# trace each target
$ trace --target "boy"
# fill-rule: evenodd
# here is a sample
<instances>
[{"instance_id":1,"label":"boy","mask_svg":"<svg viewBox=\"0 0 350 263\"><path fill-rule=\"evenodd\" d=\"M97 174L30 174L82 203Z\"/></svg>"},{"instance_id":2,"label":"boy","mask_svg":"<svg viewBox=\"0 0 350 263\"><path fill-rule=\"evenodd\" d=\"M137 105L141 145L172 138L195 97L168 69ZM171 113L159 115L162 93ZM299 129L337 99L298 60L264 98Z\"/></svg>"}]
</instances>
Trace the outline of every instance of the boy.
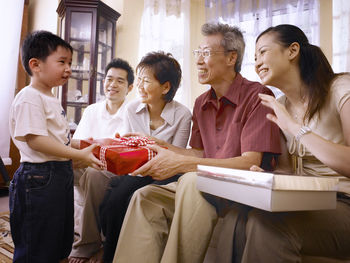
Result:
<instances>
[{"instance_id":1,"label":"boy","mask_svg":"<svg viewBox=\"0 0 350 263\"><path fill-rule=\"evenodd\" d=\"M66 83L71 74L72 48L69 44L57 36L47 31L36 31L27 36L22 45L22 64L31 78L31 84L20 91L15 98L10 109L10 134L21 155L21 164L14 176L9 188L10 206L10 225L15 248L13 262L31 262L40 263L67 262L73 240L73 173L70 159L76 160L99 169L101 162L91 153L96 144L82 150L71 148L70 132L64 111L60 103L52 93L52 88ZM77 146L77 142L71 144Z\"/></svg>"}]
</instances>

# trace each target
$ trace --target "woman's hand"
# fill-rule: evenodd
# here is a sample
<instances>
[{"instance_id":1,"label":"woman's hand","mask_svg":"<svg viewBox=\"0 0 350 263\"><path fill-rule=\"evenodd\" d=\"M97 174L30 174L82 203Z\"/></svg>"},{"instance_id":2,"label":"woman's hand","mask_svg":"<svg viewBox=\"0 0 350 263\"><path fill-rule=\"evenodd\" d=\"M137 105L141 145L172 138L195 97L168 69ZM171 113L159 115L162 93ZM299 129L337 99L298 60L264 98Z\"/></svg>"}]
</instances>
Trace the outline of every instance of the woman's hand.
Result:
<instances>
[{"instance_id":1,"label":"woman's hand","mask_svg":"<svg viewBox=\"0 0 350 263\"><path fill-rule=\"evenodd\" d=\"M264 172L264 170L260 167L256 165L253 165L250 167L250 171L260 172Z\"/></svg>"},{"instance_id":2,"label":"woman's hand","mask_svg":"<svg viewBox=\"0 0 350 263\"><path fill-rule=\"evenodd\" d=\"M268 107L273 110L275 114L267 114L266 118L277 124L281 129L286 131L293 135L297 134L301 127L301 125L296 122L290 115L283 104L280 103L272 96L264 94L259 94L259 96L263 105Z\"/></svg>"}]
</instances>

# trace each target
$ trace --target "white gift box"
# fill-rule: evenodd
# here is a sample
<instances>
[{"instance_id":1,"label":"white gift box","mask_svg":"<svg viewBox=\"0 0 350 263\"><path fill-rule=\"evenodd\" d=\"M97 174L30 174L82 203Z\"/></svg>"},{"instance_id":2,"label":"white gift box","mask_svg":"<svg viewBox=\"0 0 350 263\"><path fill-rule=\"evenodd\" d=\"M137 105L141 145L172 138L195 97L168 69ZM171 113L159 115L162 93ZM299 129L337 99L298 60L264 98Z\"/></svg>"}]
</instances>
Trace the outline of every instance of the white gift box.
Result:
<instances>
[{"instance_id":1,"label":"white gift box","mask_svg":"<svg viewBox=\"0 0 350 263\"><path fill-rule=\"evenodd\" d=\"M238 202L247 205L272 212L283 211L318 210L332 209L336 209L336 195L338 182L338 178L330 177L301 176L276 174L263 172L258 172L209 166L198 165L197 170L197 187L200 191Z\"/></svg>"}]
</instances>

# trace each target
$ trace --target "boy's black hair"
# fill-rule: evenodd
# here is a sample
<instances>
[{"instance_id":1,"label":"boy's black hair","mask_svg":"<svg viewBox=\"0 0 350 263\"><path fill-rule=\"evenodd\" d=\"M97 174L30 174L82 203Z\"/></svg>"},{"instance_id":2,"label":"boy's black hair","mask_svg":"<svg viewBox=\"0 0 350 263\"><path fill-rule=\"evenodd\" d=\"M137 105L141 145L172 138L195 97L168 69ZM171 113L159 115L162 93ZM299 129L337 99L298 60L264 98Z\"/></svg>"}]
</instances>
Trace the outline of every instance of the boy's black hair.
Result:
<instances>
[{"instance_id":1,"label":"boy's black hair","mask_svg":"<svg viewBox=\"0 0 350 263\"><path fill-rule=\"evenodd\" d=\"M134 72L132 68L127 61L124 60L119 58L116 58L114 59L108 63L105 69L105 75L107 75L108 70L111 68L119 68L124 70L127 71L127 77L128 85L129 85L133 84L134 80Z\"/></svg>"},{"instance_id":2,"label":"boy's black hair","mask_svg":"<svg viewBox=\"0 0 350 263\"><path fill-rule=\"evenodd\" d=\"M32 77L32 73L29 66L29 59L36 58L45 61L48 56L53 52L56 51L58 46L68 49L73 53L73 49L71 45L67 42L58 36L50 32L41 30L39 31L35 31L31 33L27 36L23 42L21 50L21 56L22 64L27 73Z\"/></svg>"}]
</instances>

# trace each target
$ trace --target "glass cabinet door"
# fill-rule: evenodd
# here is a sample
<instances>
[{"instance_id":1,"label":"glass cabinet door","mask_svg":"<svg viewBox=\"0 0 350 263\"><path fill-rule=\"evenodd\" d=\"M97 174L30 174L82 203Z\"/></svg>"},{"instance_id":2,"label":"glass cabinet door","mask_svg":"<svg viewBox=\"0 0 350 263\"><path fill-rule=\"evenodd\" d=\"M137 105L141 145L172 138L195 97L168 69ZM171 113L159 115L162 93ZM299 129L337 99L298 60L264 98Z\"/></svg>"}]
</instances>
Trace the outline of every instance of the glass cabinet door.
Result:
<instances>
[{"instance_id":1,"label":"glass cabinet door","mask_svg":"<svg viewBox=\"0 0 350 263\"><path fill-rule=\"evenodd\" d=\"M97 64L97 74L96 97L96 101L103 100L105 97L103 87L103 80L105 72L105 68L110 61L113 57L113 42L112 38L113 36L112 32L113 28L113 23L110 21L100 16L98 26L98 41Z\"/></svg>"},{"instance_id":2,"label":"glass cabinet door","mask_svg":"<svg viewBox=\"0 0 350 263\"><path fill-rule=\"evenodd\" d=\"M71 24L69 42L73 48L72 71L72 75L68 82L66 90L66 97L67 117L71 127L71 129L75 129L81 117L83 109L89 105L90 86L91 46L91 37L92 13L71 12Z\"/></svg>"},{"instance_id":3,"label":"glass cabinet door","mask_svg":"<svg viewBox=\"0 0 350 263\"><path fill-rule=\"evenodd\" d=\"M99 0L61 0L57 9L60 20L60 35L73 46L72 75L68 82L62 87L60 95L63 107L66 111L71 130L74 131L80 120L84 109L89 105L104 99L103 81L105 68L114 56L116 28L116 22L120 14Z\"/></svg>"}]
</instances>

